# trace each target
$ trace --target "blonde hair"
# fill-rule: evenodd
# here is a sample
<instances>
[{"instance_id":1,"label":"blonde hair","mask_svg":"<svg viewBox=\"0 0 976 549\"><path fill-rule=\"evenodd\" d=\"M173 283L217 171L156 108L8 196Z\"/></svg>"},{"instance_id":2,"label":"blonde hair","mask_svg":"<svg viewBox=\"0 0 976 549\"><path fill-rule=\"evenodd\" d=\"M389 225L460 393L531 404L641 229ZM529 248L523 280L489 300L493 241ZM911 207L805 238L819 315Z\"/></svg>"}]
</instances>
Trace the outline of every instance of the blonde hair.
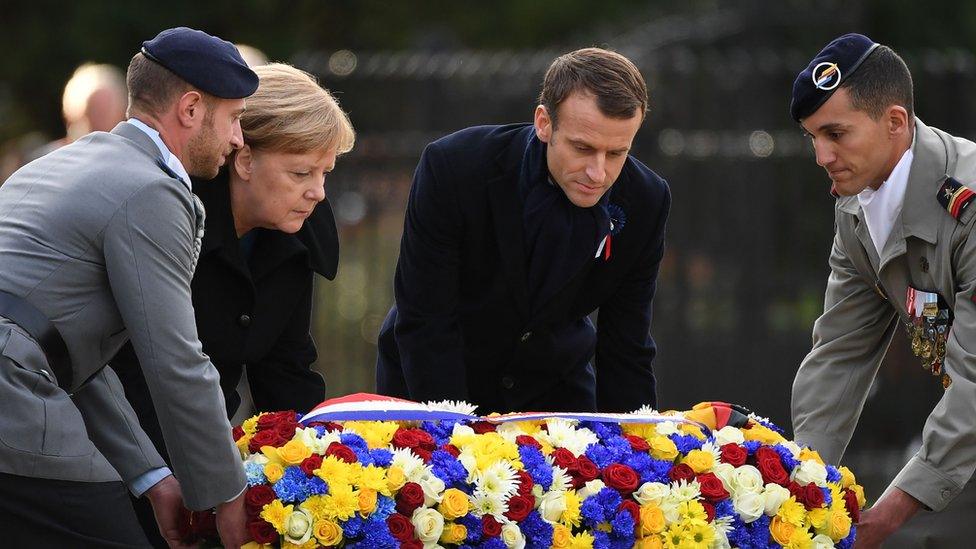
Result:
<instances>
[{"instance_id":1,"label":"blonde hair","mask_svg":"<svg viewBox=\"0 0 976 549\"><path fill-rule=\"evenodd\" d=\"M301 153L335 147L338 155L352 150L355 139L355 133L348 117L331 94L320 86L312 75L286 64L275 63L252 68L259 77L258 91L246 99L246 109L241 120L244 142L253 148L278 152Z\"/></svg>"},{"instance_id":2,"label":"blonde hair","mask_svg":"<svg viewBox=\"0 0 976 549\"><path fill-rule=\"evenodd\" d=\"M104 89L110 90L116 95L117 101L124 104L127 96L125 80L123 75L119 68L106 64L85 63L77 68L66 84L62 97L63 117L70 122L84 118L89 98L96 90Z\"/></svg>"}]
</instances>

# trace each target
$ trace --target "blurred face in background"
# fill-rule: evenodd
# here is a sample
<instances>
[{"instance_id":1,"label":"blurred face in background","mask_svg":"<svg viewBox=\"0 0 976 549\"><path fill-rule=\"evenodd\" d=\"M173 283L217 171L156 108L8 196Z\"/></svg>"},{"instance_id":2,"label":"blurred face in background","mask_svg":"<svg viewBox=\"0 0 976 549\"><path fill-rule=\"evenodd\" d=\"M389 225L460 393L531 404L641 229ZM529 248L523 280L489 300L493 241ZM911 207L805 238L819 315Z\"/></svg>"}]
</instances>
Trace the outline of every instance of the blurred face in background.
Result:
<instances>
[{"instance_id":1,"label":"blurred face in background","mask_svg":"<svg viewBox=\"0 0 976 549\"><path fill-rule=\"evenodd\" d=\"M593 207L613 184L621 172L636 133L643 121L641 114L635 110L633 117L623 119L608 117L601 112L593 94L578 91L572 93L558 104L555 124L544 106L537 106L535 114L535 127L538 138L547 144L547 165L551 176L574 205L584 208Z\"/></svg>"},{"instance_id":2,"label":"blurred face in background","mask_svg":"<svg viewBox=\"0 0 976 549\"><path fill-rule=\"evenodd\" d=\"M325 198L325 184L327 176L336 166L337 148L333 146L302 153L275 152L252 148L246 145L235 156L231 172L232 209L238 236L258 227L293 233L299 231L316 206Z\"/></svg>"}]
</instances>

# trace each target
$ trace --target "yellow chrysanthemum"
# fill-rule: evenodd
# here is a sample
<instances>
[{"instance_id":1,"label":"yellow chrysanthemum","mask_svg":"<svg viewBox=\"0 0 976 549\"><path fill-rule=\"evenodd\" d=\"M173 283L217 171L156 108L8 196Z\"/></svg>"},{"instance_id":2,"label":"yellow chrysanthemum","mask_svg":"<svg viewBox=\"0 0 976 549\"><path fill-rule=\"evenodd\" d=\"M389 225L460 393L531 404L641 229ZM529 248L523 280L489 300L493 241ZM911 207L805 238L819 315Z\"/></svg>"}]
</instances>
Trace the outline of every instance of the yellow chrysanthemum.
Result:
<instances>
[{"instance_id":1,"label":"yellow chrysanthemum","mask_svg":"<svg viewBox=\"0 0 976 549\"><path fill-rule=\"evenodd\" d=\"M572 549L593 549L595 538L588 532L584 531L574 535L569 546Z\"/></svg>"},{"instance_id":2,"label":"yellow chrysanthemum","mask_svg":"<svg viewBox=\"0 0 976 549\"><path fill-rule=\"evenodd\" d=\"M349 484L330 484L330 491L328 495L324 496L324 508L326 515L329 519L346 521L359 510L359 494Z\"/></svg>"},{"instance_id":3,"label":"yellow chrysanthemum","mask_svg":"<svg viewBox=\"0 0 976 549\"><path fill-rule=\"evenodd\" d=\"M300 545L286 541L282 541L281 549L315 549L320 546L315 539L311 539L305 543Z\"/></svg>"},{"instance_id":4,"label":"yellow chrysanthemum","mask_svg":"<svg viewBox=\"0 0 976 549\"><path fill-rule=\"evenodd\" d=\"M350 485L353 481L354 473L352 465L340 460L334 456L326 456L323 460L319 468L314 471L314 474L327 482L331 492L333 485Z\"/></svg>"},{"instance_id":5,"label":"yellow chrysanthemum","mask_svg":"<svg viewBox=\"0 0 976 549\"><path fill-rule=\"evenodd\" d=\"M312 495L303 502L301 503L300 507L311 515L316 522L327 520L328 518L326 510L326 505L325 496L321 495Z\"/></svg>"},{"instance_id":6,"label":"yellow chrysanthemum","mask_svg":"<svg viewBox=\"0 0 976 549\"><path fill-rule=\"evenodd\" d=\"M707 438L699 426L694 424L686 423L682 423L678 425L678 429L681 433L694 436L700 440Z\"/></svg>"},{"instance_id":7,"label":"yellow chrysanthemum","mask_svg":"<svg viewBox=\"0 0 976 549\"><path fill-rule=\"evenodd\" d=\"M361 468L357 484L360 489L366 489L373 490L388 497L393 494L387 482L387 472L383 468L372 465L368 465L367 467Z\"/></svg>"},{"instance_id":8,"label":"yellow chrysanthemum","mask_svg":"<svg viewBox=\"0 0 976 549\"><path fill-rule=\"evenodd\" d=\"M829 513L828 509L823 507L811 510L807 514L807 519L806 524L808 528L814 528L819 533L824 530Z\"/></svg>"},{"instance_id":9,"label":"yellow chrysanthemum","mask_svg":"<svg viewBox=\"0 0 976 549\"><path fill-rule=\"evenodd\" d=\"M263 414L259 414L248 419L243 422L241 426L243 431L248 434L253 435L257 430L257 424L259 417Z\"/></svg>"},{"instance_id":10,"label":"yellow chrysanthemum","mask_svg":"<svg viewBox=\"0 0 976 549\"><path fill-rule=\"evenodd\" d=\"M572 489L564 493L564 497L565 509L562 514L559 521L562 524L570 528L575 528L580 526L581 522L581 505L582 501L577 492Z\"/></svg>"},{"instance_id":11,"label":"yellow chrysanthemum","mask_svg":"<svg viewBox=\"0 0 976 549\"><path fill-rule=\"evenodd\" d=\"M791 497L782 504L779 509L776 516L796 527L802 527L806 519L806 510L803 505L796 501L795 497Z\"/></svg>"},{"instance_id":12,"label":"yellow chrysanthemum","mask_svg":"<svg viewBox=\"0 0 976 549\"><path fill-rule=\"evenodd\" d=\"M464 439L462 446L457 446L462 450L470 453L475 457L476 469L482 472L495 463L501 460L513 461L519 458L517 445L508 441L498 433L490 432L472 437L457 437Z\"/></svg>"},{"instance_id":13,"label":"yellow chrysanthemum","mask_svg":"<svg viewBox=\"0 0 976 549\"><path fill-rule=\"evenodd\" d=\"M274 483L281 479L284 474L284 469L281 464L274 462L268 462L264 467L264 473L269 482Z\"/></svg>"},{"instance_id":14,"label":"yellow chrysanthemum","mask_svg":"<svg viewBox=\"0 0 976 549\"><path fill-rule=\"evenodd\" d=\"M714 467L714 457L712 453L702 450L691 450L682 461L692 468L697 475L708 471Z\"/></svg>"},{"instance_id":15,"label":"yellow chrysanthemum","mask_svg":"<svg viewBox=\"0 0 976 549\"><path fill-rule=\"evenodd\" d=\"M798 527L784 546L785 549L812 549L813 545L813 540L809 531Z\"/></svg>"},{"instance_id":16,"label":"yellow chrysanthemum","mask_svg":"<svg viewBox=\"0 0 976 549\"><path fill-rule=\"evenodd\" d=\"M388 446L399 426L398 422L386 421L348 421L343 424L344 430L358 434L366 441L368 448L372 449L383 448Z\"/></svg>"},{"instance_id":17,"label":"yellow chrysanthemum","mask_svg":"<svg viewBox=\"0 0 976 549\"><path fill-rule=\"evenodd\" d=\"M688 522L681 523L684 528L686 538L688 542L685 547L696 549L708 549L715 539L715 531L708 523Z\"/></svg>"},{"instance_id":18,"label":"yellow chrysanthemum","mask_svg":"<svg viewBox=\"0 0 976 549\"><path fill-rule=\"evenodd\" d=\"M665 436L659 435L654 436L648 441L651 448L651 454L655 459L672 461L677 457L678 453L677 447L672 440Z\"/></svg>"},{"instance_id":19,"label":"yellow chrysanthemum","mask_svg":"<svg viewBox=\"0 0 976 549\"><path fill-rule=\"evenodd\" d=\"M292 514L294 507L293 505L284 506L279 499L275 499L270 503L264 506L259 516L272 525L280 535L285 533L284 526L286 519Z\"/></svg>"},{"instance_id":20,"label":"yellow chrysanthemum","mask_svg":"<svg viewBox=\"0 0 976 549\"><path fill-rule=\"evenodd\" d=\"M844 466L842 466L837 469L841 476L840 484L841 488L848 488L857 483L855 476L851 470Z\"/></svg>"},{"instance_id":21,"label":"yellow chrysanthemum","mask_svg":"<svg viewBox=\"0 0 976 549\"><path fill-rule=\"evenodd\" d=\"M753 423L750 428L742 430L745 440L750 441L750 440L757 441L767 445L773 445L787 441L784 437L778 433L758 423Z\"/></svg>"},{"instance_id":22,"label":"yellow chrysanthemum","mask_svg":"<svg viewBox=\"0 0 976 549\"><path fill-rule=\"evenodd\" d=\"M249 443L252 437L252 435L245 433L242 437L237 440L236 443L238 449L243 459L245 457L249 454Z\"/></svg>"}]
</instances>

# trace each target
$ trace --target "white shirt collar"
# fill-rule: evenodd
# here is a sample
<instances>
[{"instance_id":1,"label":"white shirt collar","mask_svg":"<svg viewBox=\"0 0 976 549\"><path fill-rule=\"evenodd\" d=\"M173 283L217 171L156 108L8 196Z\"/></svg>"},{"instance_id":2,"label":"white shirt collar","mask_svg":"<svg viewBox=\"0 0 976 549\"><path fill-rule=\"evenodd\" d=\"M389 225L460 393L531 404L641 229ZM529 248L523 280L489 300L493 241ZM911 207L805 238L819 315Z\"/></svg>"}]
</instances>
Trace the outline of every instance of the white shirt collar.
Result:
<instances>
[{"instance_id":1,"label":"white shirt collar","mask_svg":"<svg viewBox=\"0 0 976 549\"><path fill-rule=\"evenodd\" d=\"M190 176L176 155L170 151L163 141L158 131L134 117L126 121L139 129L149 136L157 146L166 165L177 174L190 190L192 190L192 185Z\"/></svg>"},{"instance_id":2,"label":"white shirt collar","mask_svg":"<svg viewBox=\"0 0 976 549\"><path fill-rule=\"evenodd\" d=\"M888 240L895 223L898 219L902 210L911 167L913 161L915 140L913 135L913 141L911 146L903 155L892 171L887 180L876 190L869 187L857 195L874 246L880 256Z\"/></svg>"}]
</instances>

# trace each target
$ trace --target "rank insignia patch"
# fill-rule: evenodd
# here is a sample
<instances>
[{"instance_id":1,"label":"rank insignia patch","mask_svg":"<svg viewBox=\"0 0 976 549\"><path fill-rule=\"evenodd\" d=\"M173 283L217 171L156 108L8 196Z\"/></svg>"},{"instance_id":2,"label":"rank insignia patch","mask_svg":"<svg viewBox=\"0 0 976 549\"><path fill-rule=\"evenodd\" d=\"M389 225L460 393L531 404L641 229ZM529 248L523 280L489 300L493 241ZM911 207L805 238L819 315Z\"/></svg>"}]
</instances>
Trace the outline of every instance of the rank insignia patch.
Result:
<instances>
[{"instance_id":1,"label":"rank insignia patch","mask_svg":"<svg viewBox=\"0 0 976 549\"><path fill-rule=\"evenodd\" d=\"M961 217L976 197L976 193L950 176L942 185L937 196L938 201L948 212L954 218L961 221Z\"/></svg>"}]
</instances>

